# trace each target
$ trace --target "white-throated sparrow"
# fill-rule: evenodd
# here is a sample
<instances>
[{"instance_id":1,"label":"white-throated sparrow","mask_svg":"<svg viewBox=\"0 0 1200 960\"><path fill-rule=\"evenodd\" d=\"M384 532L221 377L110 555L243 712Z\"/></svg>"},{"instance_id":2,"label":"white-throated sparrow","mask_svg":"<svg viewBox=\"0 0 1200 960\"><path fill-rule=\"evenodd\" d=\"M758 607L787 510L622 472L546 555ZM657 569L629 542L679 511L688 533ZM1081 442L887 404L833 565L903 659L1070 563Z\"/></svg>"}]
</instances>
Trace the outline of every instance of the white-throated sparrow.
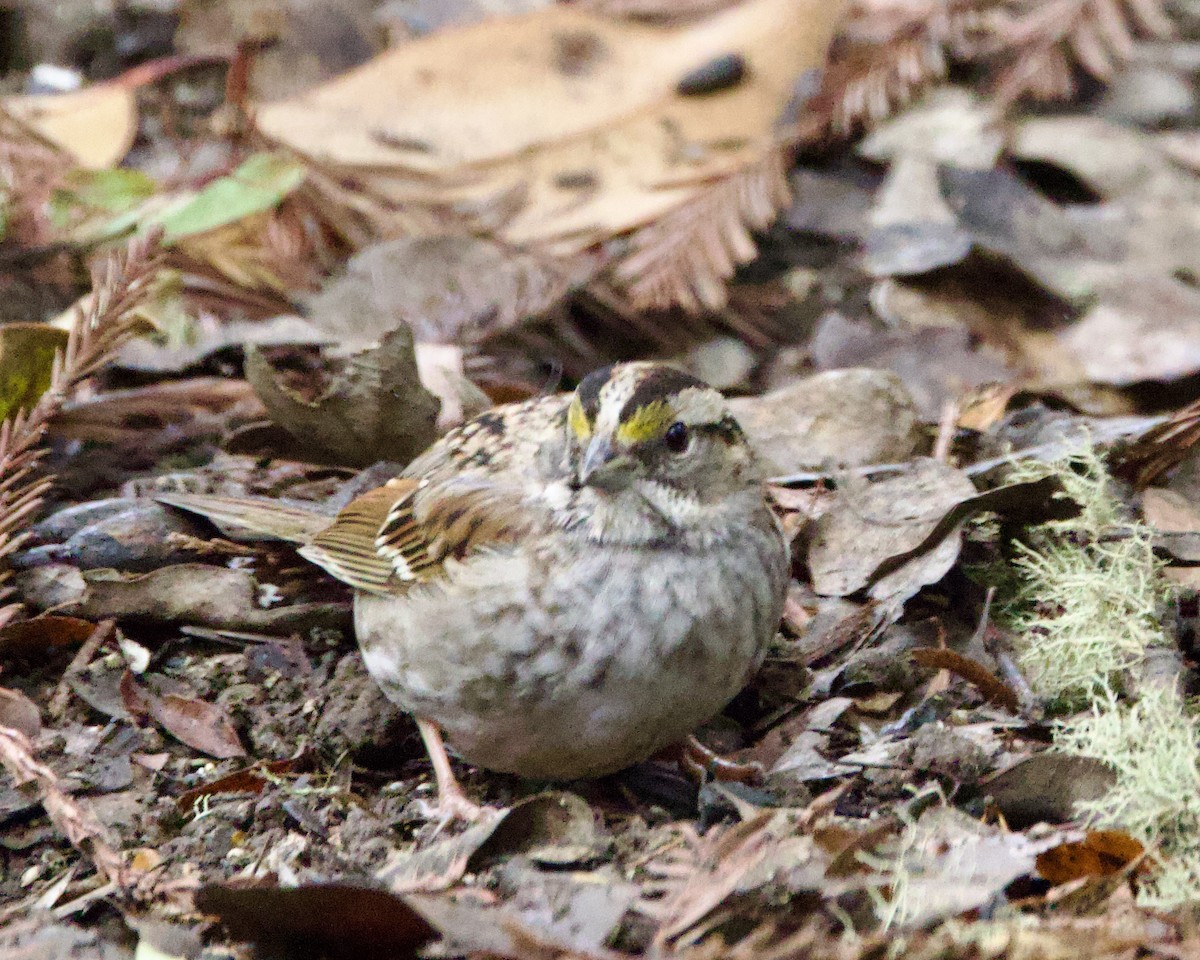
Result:
<instances>
[{"instance_id":1,"label":"white-throated sparrow","mask_svg":"<svg viewBox=\"0 0 1200 960\"><path fill-rule=\"evenodd\" d=\"M353 500L333 519L299 515L266 502L173 494L162 500L212 517L303 542L300 553L356 589L355 625L366 666L388 696L416 717L434 763L442 806L453 812L467 806L441 745L439 728L464 758L484 768L539 778L568 779L601 775L629 766L680 739L724 707L757 667L780 619L787 580L788 550L780 528L767 505L755 456L719 393L682 372L659 364L633 363L594 371L573 392L496 408L448 434L388 483Z\"/></svg>"}]
</instances>

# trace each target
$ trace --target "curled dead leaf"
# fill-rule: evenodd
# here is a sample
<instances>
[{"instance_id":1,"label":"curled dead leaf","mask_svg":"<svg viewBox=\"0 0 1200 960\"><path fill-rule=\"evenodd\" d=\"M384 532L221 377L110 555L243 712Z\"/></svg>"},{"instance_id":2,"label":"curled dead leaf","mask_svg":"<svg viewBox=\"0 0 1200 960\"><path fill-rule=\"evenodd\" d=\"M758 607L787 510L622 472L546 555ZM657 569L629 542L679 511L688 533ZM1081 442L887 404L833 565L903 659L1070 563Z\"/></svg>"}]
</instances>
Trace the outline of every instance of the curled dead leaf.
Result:
<instances>
[{"instance_id":1,"label":"curled dead leaf","mask_svg":"<svg viewBox=\"0 0 1200 960\"><path fill-rule=\"evenodd\" d=\"M366 466L383 459L406 463L424 450L436 438L439 401L421 384L410 330L402 325L385 335L379 344L348 357L330 389L311 402L283 385L267 360L259 350L247 351L245 373L273 420L290 432L301 445L297 452L307 457L345 465Z\"/></svg>"}]
</instances>

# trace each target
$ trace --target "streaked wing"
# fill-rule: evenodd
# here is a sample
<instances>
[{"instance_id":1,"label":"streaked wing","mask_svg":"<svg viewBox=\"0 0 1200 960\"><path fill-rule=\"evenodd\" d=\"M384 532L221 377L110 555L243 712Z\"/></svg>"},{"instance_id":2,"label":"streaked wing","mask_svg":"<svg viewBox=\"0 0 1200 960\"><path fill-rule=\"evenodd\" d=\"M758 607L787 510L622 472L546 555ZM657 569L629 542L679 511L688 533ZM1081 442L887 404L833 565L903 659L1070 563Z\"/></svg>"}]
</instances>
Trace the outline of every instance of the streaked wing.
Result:
<instances>
[{"instance_id":1,"label":"streaked wing","mask_svg":"<svg viewBox=\"0 0 1200 960\"><path fill-rule=\"evenodd\" d=\"M569 395L558 395L497 407L449 433L409 465L402 476L351 501L336 517L292 508L273 501L192 495L162 494L159 500L206 516L220 523L251 529L303 545L299 553L335 577L362 591L387 594L410 582L441 576L447 560L460 560L477 551L514 542L541 520L541 511L526 500L521 490L529 484L543 441L563 430Z\"/></svg>"},{"instance_id":2,"label":"streaked wing","mask_svg":"<svg viewBox=\"0 0 1200 960\"><path fill-rule=\"evenodd\" d=\"M340 511L335 519L298 551L302 556L321 567L338 579L358 589L375 593L385 592L395 579L392 563L377 548L377 537L398 499L402 502L419 486L416 480L395 479L356 498Z\"/></svg>"},{"instance_id":3,"label":"streaked wing","mask_svg":"<svg viewBox=\"0 0 1200 960\"><path fill-rule=\"evenodd\" d=\"M479 550L515 542L532 527L536 517L518 490L472 482L433 485L403 477L357 498L344 508L332 524L299 552L356 589L374 593L389 593L405 582L429 580L443 574L446 560L461 560Z\"/></svg>"}]
</instances>

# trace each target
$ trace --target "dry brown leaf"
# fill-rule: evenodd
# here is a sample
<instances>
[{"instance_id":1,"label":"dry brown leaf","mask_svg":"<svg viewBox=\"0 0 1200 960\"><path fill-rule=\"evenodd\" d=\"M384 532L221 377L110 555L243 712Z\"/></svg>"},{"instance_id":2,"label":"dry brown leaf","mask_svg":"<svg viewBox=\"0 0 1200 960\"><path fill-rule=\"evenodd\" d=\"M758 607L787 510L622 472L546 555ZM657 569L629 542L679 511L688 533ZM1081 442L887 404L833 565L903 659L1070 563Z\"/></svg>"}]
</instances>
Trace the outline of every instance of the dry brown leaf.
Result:
<instances>
[{"instance_id":1,"label":"dry brown leaf","mask_svg":"<svg viewBox=\"0 0 1200 960\"><path fill-rule=\"evenodd\" d=\"M13 96L0 100L0 108L30 127L48 142L65 151L83 167L90 169L106 169L120 162L133 144L138 124L135 90L115 84L99 84L75 92L50 95Z\"/></svg>"},{"instance_id":2,"label":"dry brown leaf","mask_svg":"<svg viewBox=\"0 0 1200 960\"><path fill-rule=\"evenodd\" d=\"M1112 789L1116 775L1109 765L1095 758L1045 751L1028 757L981 781L979 788L982 794L988 796L1010 825L1019 828L1041 821L1056 823L1069 822L1076 814L1076 804L1099 800Z\"/></svg>"},{"instance_id":3,"label":"dry brown leaf","mask_svg":"<svg viewBox=\"0 0 1200 960\"><path fill-rule=\"evenodd\" d=\"M526 317L542 315L595 273L594 257L576 263L544 258L479 237L452 234L402 238L372 245L359 251L347 264L344 272L324 285L308 304L308 317L315 326L333 335L342 348L361 348L373 344L400 325L410 326L417 343L468 344L517 324Z\"/></svg>"},{"instance_id":4,"label":"dry brown leaf","mask_svg":"<svg viewBox=\"0 0 1200 960\"><path fill-rule=\"evenodd\" d=\"M241 769L184 792L176 800L176 808L186 814L194 809L196 802L210 796L226 794L260 794L273 779L297 772L301 766L307 766L310 755L302 753L296 757L282 760L261 762Z\"/></svg>"},{"instance_id":5,"label":"dry brown leaf","mask_svg":"<svg viewBox=\"0 0 1200 960\"><path fill-rule=\"evenodd\" d=\"M1033 873L1037 856L1068 837L1060 831L1040 836L1013 832L980 822L953 807L934 807L927 812L895 842L895 872L899 881L891 892L891 922L916 927L980 908L997 897L1014 880Z\"/></svg>"},{"instance_id":6,"label":"dry brown leaf","mask_svg":"<svg viewBox=\"0 0 1200 960\"><path fill-rule=\"evenodd\" d=\"M874 599L905 600L926 584L935 583L954 565L962 540L957 525L944 531L944 537L932 543L926 542L955 507L975 497L976 489L964 473L929 459L912 460L908 472L873 483L850 483L841 488L836 506L814 523L807 558L815 591L822 595L845 596L868 587ZM923 553L909 557L909 562L881 576L876 575L883 561L923 548Z\"/></svg>"},{"instance_id":7,"label":"dry brown leaf","mask_svg":"<svg viewBox=\"0 0 1200 960\"><path fill-rule=\"evenodd\" d=\"M434 928L398 896L377 889L343 883L327 883L291 888L206 885L196 893L196 908L219 919L236 939L251 942L273 955L312 953L324 956L370 960L417 957L417 948L434 935Z\"/></svg>"},{"instance_id":8,"label":"dry brown leaf","mask_svg":"<svg viewBox=\"0 0 1200 960\"><path fill-rule=\"evenodd\" d=\"M1142 498L1142 510L1146 524L1157 532L1156 547L1187 565L1166 567L1162 574L1169 580L1184 587L1195 588L1200 585L1200 568L1195 565L1200 556L1200 511L1195 504L1178 492L1170 489L1151 488L1144 491Z\"/></svg>"},{"instance_id":9,"label":"dry brown leaf","mask_svg":"<svg viewBox=\"0 0 1200 960\"><path fill-rule=\"evenodd\" d=\"M15 729L31 740L35 740L42 729L41 717L37 706L22 691L0 687L0 726Z\"/></svg>"},{"instance_id":10,"label":"dry brown leaf","mask_svg":"<svg viewBox=\"0 0 1200 960\"><path fill-rule=\"evenodd\" d=\"M732 398L731 408L769 472L779 476L803 471L908 461L917 454L923 437L914 400L901 379L892 373L876 369L852 368L822 372L756 397Z\"/></svg>"},{"instance_id":11,"label":"dry brown leaf","mask_svg":"<svg viewBox=\"0 0 1200 960\"><path fill-rule=\"evenodd\" d=\"M258 602L259 583L250 571L203 564L181 563L165 566L144 575L126 575L114 570L81 570L58 563L21 572L14 578L26 602L35 607L54 607L62 612L101 618L136 618L237 630L284 632L316 626L344 627L348 621L349 603L306 603L279 605L265 610Z\"/></svg>"},{"instance_id":12,"label":"dry brown leaf","mask_svg":"<svg viewBox=\"0 0 1200 960\"><path fill-rule=\"evenodd\" d=\"M596 857L608 843L596 826L594 814L586 802L572 793L547 792L524 798L510 807L498 809L460 834L443 839L418 851L396 850L374 875L394 893L426 892L444 889L457 883L468 869L478 871L487 862L519 853L542 865L563 867Z\"/></svg>"},{"instance_id":13,"label":"dry brown leaf","mask_svg":"<svg viewBox=\"0 0 1200 960\"><path fill-rule=\"evenodd\" d=\"M130 670L126 670L120 681L121 696L127 710L135 717L151 719L182 743L218 759L226 759L245 755L245 751L224 709L208 702L171 693L160 696L138 682Z\"/></svg>"},{"instance_id":14,"label":"dry brown leaf","mask_svg":"<svg viewBox=\"0 0 1200 960\"><path fill-rule=\"evenodd\" d=\"M244 372L274 421L291 433L303 445L299 454L333 463L367 466L378 461L382 454L404 464L425 450L434 439L441 403L421 384L411 330L401 325L385 335L378 345L348 356L329 389L311 401L281 383L274 369L258 350L248 351Z\"/></svg>"},{"instance_id":15,"label":"dry brown leaf","mask_svg":"<svg viewBox=\"0 0 1200 960\"><path fill-rule=\"evenodd\" d=\"M65 648L77 647L89 638L96 625L86 620L65 616L42 616L28 620L7 624L0 631L0 658L33 658L48 655Z\"/></svg>"}]
</instances>

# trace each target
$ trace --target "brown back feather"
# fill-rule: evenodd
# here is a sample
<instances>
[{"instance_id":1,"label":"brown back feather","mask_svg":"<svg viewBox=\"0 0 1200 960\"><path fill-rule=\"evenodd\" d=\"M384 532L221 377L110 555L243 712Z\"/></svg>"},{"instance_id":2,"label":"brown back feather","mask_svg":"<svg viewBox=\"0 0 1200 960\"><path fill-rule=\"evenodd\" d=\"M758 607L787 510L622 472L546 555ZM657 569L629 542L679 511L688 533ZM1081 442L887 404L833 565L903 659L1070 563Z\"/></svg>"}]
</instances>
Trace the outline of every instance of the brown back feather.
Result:
<instances>
[{"instance_id":1,"label":"brown back feather","mask_svg":"<svg viewBox=\"0 0 1200 960\"><path fill-rule=\"evenodd\" d=\"M354 588L374 593L392 593L402 582L425 581L443 574L446 560L462 560L481 549L515 542L530 527L531 514L516 490L473 485L459 490L454 483L432 487L415 479L403 478L360 496L345 507L332 524L299 552Z\"/></svg>"}]
</instances>

